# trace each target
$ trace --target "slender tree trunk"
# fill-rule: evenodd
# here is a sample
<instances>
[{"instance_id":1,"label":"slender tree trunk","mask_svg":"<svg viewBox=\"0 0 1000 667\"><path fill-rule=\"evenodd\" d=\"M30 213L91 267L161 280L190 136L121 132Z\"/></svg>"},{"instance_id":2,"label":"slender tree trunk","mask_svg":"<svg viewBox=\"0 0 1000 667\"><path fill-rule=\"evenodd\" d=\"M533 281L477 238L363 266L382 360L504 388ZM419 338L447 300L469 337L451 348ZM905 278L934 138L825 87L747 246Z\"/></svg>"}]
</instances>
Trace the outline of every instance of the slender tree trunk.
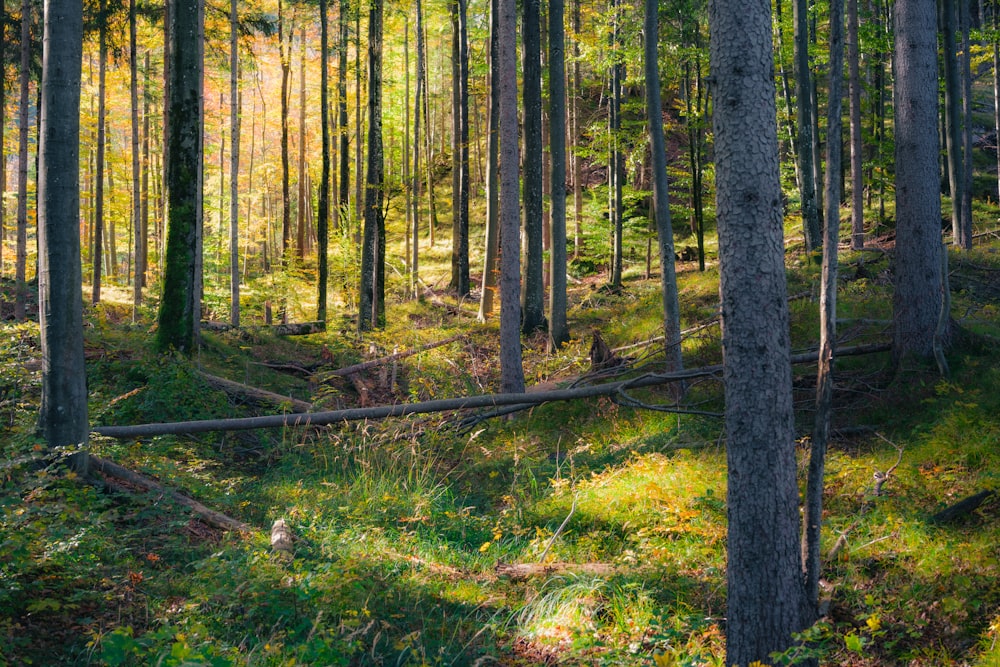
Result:
<instances>
[{"instance_id":1,"label":"slender tree trunk","mask_svg":"<svg viewBox=\"0 0 1000 667\"><path fill-rule=\"evenodd\" d=\"M523 393L525 386L519 329L521 316L518 299L520 276L519 192L519 154L517 104L516 0L498 0L498 14L496 23L498 34L498 51L493 76L497 78L500 96L500 204L501 252L500 285L501 310L500 317L500 341L501 391L505 393Z\"/></svg>"},{"instance_id":2,"label":"slender tree trunk","mask_svg":"<svg viewBox=\"0 0 1000 667\"><path fill-rule=\"evenodd\" d=\"M132 214L134 247L133 256L133 321L137 318L139 308L141 304L143 283L142 278L144 271L142 254L143 242L143 230L141 220L141 178L139 128L137 41L137 33L135 0L129 0L129 21L130 49L129 56L130 78L132 177Z\"/></svg>"},{"instance_id":3,"label":"slender tree trunk","mask_svg":"<svg viewBox=\"0 0 1000 667\"><path fill-rule=\"evenodd\" d=\"M329 83L329 45L327 0L320 0L319 6L321 39L320 52L320 76L321 146L322 154L321 179L318 197L318 255L317 259L318 265L317 320L324 323L327 319L328 257L329 225L330 215L329 209L330 189L331 156L328 87Z\"/></svg>"},{"instance_id":4,"label":"slender tree trunk","mask_svg":"<svg viewBox=\"0 0 1000 667\"><path fill-rule=\"evenodd\" d=\"M863 132L861 116L861 98L862 88L860 70L858 0L848 0L848 42L850 117L851 168L852 218L851 248L856 251L864 247L864 200L863 147L862 138Z\"/></svg>"},{"instance_id":5,"label":"slender tree trunk","mask_svg":"<svg viewBox=\"0 0 1000 667\"><path fill-rule=\"evenodd\" d=\"M523 163L525 262L525 272L522 290L522 332L526 335L545 328L544 301L542 223L542 127L541 62L540 33L540 0L524 0L522 26L523 54L523 114L524 150Z\"/></svg>"},{"instance_id":6,"label":"slender tree trunk","mask_svg":"<svg viewBox=\"0 0 1000 667\"><path fill-rule=\"evenodd\" d=\"M111 262L112 260L105 251L106 238L105 229L105 168L106 146L106 81L107 59L107 9L105 0L101 0L98 20L99 26L98 97L95 184L95 211L92 294L92 303L99 303L101 299L102 277L102 268L105 261Z\"/></svg>"},{"instance_id":7,"label":"slender tree trunk","mask_svg":"<svg viewBox=\"0 0 1000 667\"><path fill-rule=\"evenodd\" d=\"M29 97L31 42L30 34L31 16L31 6L29 0L23 0L21 7L21 50L20 73L18 185L15 273L15 319L22 322L26 316L27 289L26 280L27 246L28 184ZM96 262L102 257L98 253Z\"/></svg>"},{"instance_id":8,"label":"slender tree trunk","mask_svg":"<svg viewBox=\"0 0 1000 667\"><path fill-rule=\"evenodd\" d=\"M486 230L486 243L482 287L478 320L484 323L493 312L494 293L497 288L500 232L499 217L499 116L500 108L499 79L497 70L498 56L498 0L490 0L490 28L488 70L488 95L489 103L487 123L488 142L487 155L486 193L487 197Z\"/></svg>"},{"instance_id":9,"label":"slender tree trunk","mask_svg":"<svg viewBox=\"0 0 1000 667\"><path fill-rule=\"evenodd\" d=\"M429 67L425 67L424 95L423 99L425 126L425 141L427 154L426 165L426 170L429 214L428 237L429 246L433 247L435 243L435 231L438 224L434 186L434 175L433 171L434 161L433 130L432 117L430 112L429 91ZM423 39L425 46L427 43L427 28L425 24L423 34ZM428 55L425 52L425 63Z\"/></svg>"},{"instance_id":10,"label":"slender tree trunk","mask_svg":"<svg viewBox=\"0 0 1000 667\"><path fill-rule=\"evenodd\" d=\"M385 309L384 298L384 281L385 235L383 204L384 165L382 135L382 58L383 16L382 0L372 0L369 13L368 46L368 152L364 217L364 242L362 254L359 330L363 332L384 326Z\"/></svg>"},{"instance_id":11,"label":"slender tree trunk","mask_svg":"<svg viewBox=\"0 0 1000 667\"><path fill-rule=\"evenodd\" d=\"M281 114L280 118L281 130L280 148L281 152L282 242L281 249L283 262L287 261L287 255L291 241L290 185L288 121L290 92L290 74L291 26L286 26L286 22L291 23L285 17L283 7L286 0L278 0L278 19L279 53L281 72L281 87L280 94Z\"/></svg>"},{"instance_id":12,"label":"slender tree trunk","mask_svg":"<svg viewBox=\"0 0 1000 667\"><path fill-rule=\"evenodd\" d=\"M47 56L43 60L38 182L39 244L39 321L42 355L42 388L38 428L50 448L86 445L88 437L87 393L83 342L81 264L79 226L79 158L80 76L82 61L82 4L71 0L49 0L44 7L44 41ZM71 456L70 465L79 475L86 476L89 469L88 454L84 450Z\"/></svg>"},{"instance_id":13,"label":"slender tree trunk","mask_svg":"<svg viewBox=\"0 0 1000 667\"><path fill-rule=\"evenodd\" d=\"M612 18L612 32L610 36L610 45L612 53L612 62L610 76L611 88L609 98L611 107L609 117L611 141L611 158L609 167L610 185L610 216L612 227L612 250L610 283L613 289L619 289L622 284L623 262L623 157L620 144L622 88L623 80L620 47L620 35L621 5L620 0L613 0L611 4Z\"/></svg>"},{"instance_id":14,"label":"slender tree trunk","mask_svg":"<svg viewBox=\"0 0 1000 667\"><path fill-rule=\"evenodd\" d=\"M789 328L784 259L782 199L779 173L770 3L761 1L711 0L709 4L711 68L714 79L713 99L724 100L713 108L722 311L728 471L728 523L726 664L747 665L755 661L770 664L770 653L786 649L803 626L804 596L801 564Z\"/></svg>"},{"instance_id":15,"label":"slender tree trunk","mask_svg":"<svg viewBox=\"0 0 1000 667\"><path fill-rule=\"evenodd\" d=\"M806 250L811 251L820 246L820 226L816 198L816 185L814 175L812 137L814 121L812 117L813 106L810 101L812 86L808 51L809 41L808 0L793 0L793 9L795 56L796 92L798 112L798 139L797 143L800 180L801 211Z\"/></svg>"},{"instance_id":16,"label":"slender tree trunk","mask_svg":"<svg viewBox=\"0 0 1000 667\"><path fill-rule=\"evenodd\" d=\"M305 130L306 114L305 67L306 52L305 43L305 28L303 25L300 29L299 107L298 158L297 168L298 172L297 187L298 200L297 213L297 255L300 260L304 258L305 253L308 243L308 236L306 232L307 220L307 211L310 207L307 184L308 179L306 170L305 155L305 147L306 139Z\"/></svg>"},{"instance_id":17,"label":"slender tree trunk","mask_svg":"<svg viewBox=\"0 0 1000 667\"><path fill-rule=\"evenodd\" d=\"M6 176L6 162L5 127L7 118L6 111L6 65L4 62L0 67L0 193L6 192L7 181ZM6 203L0 199L0 280L3 275L3 246L6 239ZM5 31L0 30L0 54L6 53L6 46Z\"/></svg>"},{"instance_id":18,"label":"slender tree trunk","mask_svg":"<svg viewBox=\"0 0 1000 667\"><path fill-rule=\"evenodd\" d=\"M580 67L580 40L579 36L581 31L580 0L571 0L573 4L573 61L572 132L571 130L573 148L571 152L573 163L573 195L575 224L574 229L574 259L578 259L582 248L582 212L583 208L582 195L583 185L582 162L575 149L580 136L580 87L582 81Z\"/></svg>"},{"instance_id":19,"label":"slender tree trunk","mask_svg":"<svg viewBox=\"0 0 1000 667\"><path fill-rule=\"evenodd\" d=\"M549 79L551 176L550 180L551 196L551 226L549 320L549 349L554 352L570 339L567 321L567 245L566 222L566 125L564 0L549 0Z\"/></svg>"},{"instance_id":20,"label":"slender tree trunk","mask_svg":"<svg viewBox=\"0 0 1000 667\"><path fill-rule=\"evenodd\" d=\"M241 96L239 83L241 75L238 38L239 26L238 0L230 0L230 122L231 130L230 167L230 190L229 213L230 322L235 327L240 326L240 277L239 254L239 183L241 120L240 114Z\"/></svg>"},{"instance_id":21,"label":"slender tree trunk","mask_svg":"<svg viewBox=\"0 0 1000 667\"><path fill-rule=\"evenodd\" d=\"M998 201L1000 201L1000 15L1000 10L994 5L992 16L993 30L992 48L993 66L994 117L994 122L997 139L997 167Z\"/></svg>"},{"instance_id":22,"label":"slender tree trunk","mask_svg":"<svg viewBox=\"0 0 1000 667\"><path fill-rule=\"evenodd\" d=\"M957 245L961 245L964 197L963 192L964 178L963 174L964 160L962 156L961 106L961 83L958 68L958 59L955 35L957 28L955 0L940 0L939 7L941 30L943 37L945 117L945 137L949 187L952 205L952 232L953 242Z\"/></svg>"},{"instance_id":23,"label":"slender tree trunk","mask_svg":"<svg viewBox=\"0 0 1000 667\"><path fill-rule=\"evenodd\" d=\"M420 170L421 126L422 96L426 97L425 53L422 0L415 0L416 20L415 25L416 47L416 86L413 111L413 165L411 174L412 180L412 255L410 276L411 280L411 293L416 297L419 293L419 248L421 172Z\"/></svg>"},{"instance_id":24,"label":"slender tree trunk","mask_svg":"<svg viewBox=\"0 0 1000 667\"><path fill-rule=\"evenodd\" d=\"M340 33L338 47L338 124L339 150L338 148L339 167L338 211L335 220L339 229L348 225L350 184L349 161L350 163L349 146L347 83L347 49L349 40L348 19L348 0L340 0L338 21Z\"/></svg>"},{"instance_id":25,"label":"slender tree trunk","mask_svg":"<svg viewBox=\"0 0 1000 667\"><path fill-rule=\"evenodd\" d=\"M647 122L652 162L653 204L661 268L661 283L664 324L665 370L669 372L681 370L683 366L681 344L679 303L676 280L672 224L669 208L669 191L667 179L667 166L658 58L659 28L657 0L644 0L644 59L646 86Z\"/></svg>"},{"instance_id":26,"label":"slender tree trunk","mask_svg":"<svg viewBox=\"0 0 1000 667\"><path fill-rule=\"evenodd\" d=\"M836 348L836 318L839 232L840 177L842 136L841 112L844 33L844 0L832 0L830 6L830 69L827 129L827 157L825 177L825 200L826 204L820 303L820 345L818 368L815 424L812 437L808 476L804 549L806 601L815 619L818 614L820 567L820 539L821 535L825 460L832 412L833 378L833 364Z\"/></svg>"},{"instance_id":27,"label":"slender tree trunk","mask_svg":"<svg viewBox=\"0 0 1000 667\"><path fill-rule=\"evenodd\" d=\"M962 214L957 245L964 250L971 250L973 232L972 209L973 166L972 159L972 84L970 27L971 21L969 4L971 0L959 0L959 25L961 36L960 78L962 90L962 147L963 163L961 188L962 204Z\"/></svg>"},{"instance_id":28,"label":"slender tree trunk","mask_svg":"<svg viewBox=\"0 0 1000 667\"><path fill-rule=\"evenodd\" d=\"M361 228L363 216L363 210L364 196L362 192L362 119L361 108L362 86L361 72L362 64L362 54L360 29L360 7L355 12L355 150L355 171L356 175L355 184L355 243L357 247L361 248Z\"/></svg>"}]
</instances>

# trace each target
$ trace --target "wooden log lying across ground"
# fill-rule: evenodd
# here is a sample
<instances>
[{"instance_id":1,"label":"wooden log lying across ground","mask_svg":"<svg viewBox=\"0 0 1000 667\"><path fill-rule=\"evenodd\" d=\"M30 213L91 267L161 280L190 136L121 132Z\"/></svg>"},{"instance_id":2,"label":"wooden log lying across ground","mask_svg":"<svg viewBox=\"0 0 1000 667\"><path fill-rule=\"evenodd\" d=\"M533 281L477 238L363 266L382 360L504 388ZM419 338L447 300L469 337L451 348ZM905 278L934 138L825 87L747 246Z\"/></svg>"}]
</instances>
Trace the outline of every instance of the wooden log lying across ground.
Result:
<instances>
[{"instance_id":1,"label":"wooden log lying across ground","mask_svg":"<svg viewBox=\"0 0 1000 667\"><path fill-rule=\"evenodd\" d=\"M270 325L243 327L234 327L230 324L224 322L210 321L201 321L200 326L203 330L214 331L228 331L234 329L243 329L251 331L269 331L277 335L283 336L306 335L325 332L327 323L319 321L296 323L282 323Z\"/></svg>"},{"instance_id":2,"label":"wooden log lying across ground","mask_svg":"<svg viewBox=\"0 0 1000 667\"><path fill-rule=\"evenodd\" d=\"M952 522L973 512L985 501L996 494L993 490L984 490L960 501L942 510L929 518L929 522L935 524L942 524Z\"/></svg>"},{"instance_id":3,"label":"wooden log lying across ground","mask_svg":"<svg viewBox=\"0 0 1000 667\"><path fill-rule=\"evenodd\" d=\"M210 385L230 395L242 398L257 405L266 405L276 407L287 407L292 413L303 413L311 411L313 407L311 403L233 381L203 372L199 373Z\"/></svg>"},{"instance_id":4,"label":"wooden log lying across ground","mask_svg":"<svg viewBox=\"0 0 1000 667\"><path fill-rule=\"evenodd\" d=\"M370 419L381 419L401 416L468 409L539 405L547 402L564 401L610 395L623 391L683 381L720 374L724 368L721 364L669 373L643 375L633 379L597 385L532 393L479 395L414 403L313 413L165 423L157 423L128 426L97 426L90 430L105 437L124 438L152 437L157 435L244 430L298 426L315 426ZM851 356L881 352L891 349L891 345L879 344L844 348L837 351L837 357ZM792 356L791 363L796 364L816 362L818 352L813 351Z\"/></svg>"},{"instance_id":5,"label":"wooden log lying across ground","mask_svg":"<svg viewBox=\"0 0 1000 667\"><path fill-rule=\"evenodd\" d=\"M254 529L245 523L209 508L199 502L170 489L151 479L110 461L96 456L90 455L92 470L111 478L124 481L150 491L154 491L167 497L190 510L207 523L223 530L246 532L250 532Z\"/></svg>"}]
</instances>

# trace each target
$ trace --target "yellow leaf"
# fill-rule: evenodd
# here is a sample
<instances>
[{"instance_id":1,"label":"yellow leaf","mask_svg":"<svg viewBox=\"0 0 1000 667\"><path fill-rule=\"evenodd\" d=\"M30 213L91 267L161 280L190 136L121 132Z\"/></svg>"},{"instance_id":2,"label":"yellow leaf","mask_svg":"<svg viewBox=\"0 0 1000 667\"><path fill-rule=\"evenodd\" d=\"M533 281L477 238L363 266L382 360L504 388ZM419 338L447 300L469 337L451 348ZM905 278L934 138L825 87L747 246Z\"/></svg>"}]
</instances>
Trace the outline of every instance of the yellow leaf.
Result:
<instances>
[{"instance_id":1,"label":"yellow leaf","mask_svg":"<svg viewBox=\"0 0 1000 667\"><path fill-rule=\"evenodd\" d=\"M492 544L492 542L488 541L484 543L483 543L479 549L481 553L485 552L489 549Z\"/></svg>"}]
</instances>

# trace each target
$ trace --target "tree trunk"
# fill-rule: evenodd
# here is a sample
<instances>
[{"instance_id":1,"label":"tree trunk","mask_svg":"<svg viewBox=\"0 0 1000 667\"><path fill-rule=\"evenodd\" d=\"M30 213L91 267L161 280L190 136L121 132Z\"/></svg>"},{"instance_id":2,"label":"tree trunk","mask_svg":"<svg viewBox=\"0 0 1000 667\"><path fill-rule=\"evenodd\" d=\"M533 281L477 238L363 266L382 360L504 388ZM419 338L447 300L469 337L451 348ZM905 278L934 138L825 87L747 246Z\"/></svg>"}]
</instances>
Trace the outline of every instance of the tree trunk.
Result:
<instances>
[{"instance_id":1,"label":"tree trunk","mask_svg":"<svg viewBox=\"0 0 1000 667\"><path fill-rule=\"evenodd\" d=\"M318 197L317 261L318 267L317 320L325 322L327 317L328 250L330 214L329 210L331 158L328 84L329 86L329 41L327 0L320 0L319 6L321 39L320 52L320 76L321 148L322 154L321 179Z\"/></svg>"},{"instance_id":2,"label":"tree trunk","mask_svg":"<svg viewBox=\"0 0 1000 667\"><path fill-rule=\"evenodd\" d=\"M137 33L135 0L129 0L129 58L130 80L131 142L132 190L133 269L133 321L137 318L142 296L142 275L144 271L142 264L142 252L143 240L141 220L141 180L139 126L138 75L137 50Z\"/></svg>"},{"instance_id":3,"label":"tree trunk","mask_svg":"<svg viewBox=\"0 0 1000 667\"><path fill-rule=\"evenodd\" d=\"M944 114L946 153L949 190L952 206L952 237L955 244L960 245L962 234L963 207L964 203L963 188L964 183L963 170L961 119L961 90L955 39L956 28L955 0L940 0L939 6L941 30L943 34L944 85Z\"/></svg>"},{"instance_id":4,"label":"tree trunk","mask_svg":"<svg viewBox=\"0 0 1000 667\"><path fill-rule=\"evenodd\" d=\"M97 118L95 189L95 218L93 238L93 256L92 303L99 303L101 299L102 275L103 262L107 256L105 252L105 237L104 212L105 198L104 194L105 178L106 128L106 81L107 59L107 8L105 0L100 0L98 21L99 41L98 107Z\"/></svg>"},{"instance_id":5,"label":"tree trunk","mask_svg":"<svg viewBox=\"0 0 1000 667\"><path fill-rule=\"evenodd\" d=\"M619 24L621 17L620 0L612 0L611 6L612 16L612 31L609 37L611 54L610 90L609 99L610 106L609 121L609 132L612 149L610 158L609 177L610 218L612 227L612 251L610 285L617 290L622 284L623 262L623 196L622 187L623 176L622 155L620 147L622 80L622 66L619 61L622 56L619 52L620 48Z\"/></svg>"},{"instance_id":6,"label":"tree trunk","mask_svg":"<svg viewBox=\"0 0 1000 667\"><path fill-rule=\"evenodd\" d=\"M172 23L169 71L171 76L170 85L167 165L168 225L166 263L156 342L159 351L175 350L187 354L192 353L197 333L200 295L198 269L201 172L201 138L203 110L201 91L202 60L200 42L202 14L200 0L174 0L174 17Z\"/></svg>"},{"instance_id":7,"label":"tree trunk","mask_svg":"<svg viewBox=\"0 0 1000 667\"><path fill-rule=\"evenodd\" d=\"M362 253L359 328L361 332L384 326L385 309L384 290L385 230L383 212L383 198L384 166L382 136L382 67L383 9L382 0L372 0L369 15L368 41L368 151L364 214L364 239Z\"/></svg>"},{"instance_id":8,"label":"tree trunk","mask_svg":"<svg viewBox=\"0 0 1000 667\"><path fill-rule=\"evenodd\" d=\"M241 123L240 115L241 97L239 86L240 76L240 65L238 35L239 27L238 0L230 0L230 125L231 129L230 168L229 237L230 322L235 327L240 326L240 278L239 255L239 177L240 155Z\"/></svg>"},{"instance_id":9,"label":"tree trunk","mask_svg":"<svg viewBox=\"0 0 1000 667\"><path fill-rule=\"evenodd\" d=\"M848 54L849 66L850 128L851 188L852 198L851 202L852 220L851 248L856 251L864 247L864 202L863 145L862 141L863 132L861 116L861 103L862 87L859 64L860 59L859 42L858 0L848 0Z\"/></svg>"},{"instance_id":10,"label":"tree trunk","mask_svg":"<svg viewBox=\"0 0 1000 667\"><path fill-rule=\"evenodd\" d=\"M21 7L21 46L19 116L19 152L16 245L15 286L15 319L22 322L26 316L27 289L26 280L27 244L28 169L29 113L30 100L29 95L31 47L30 27L31 23L31 5L29 0L23 0Z\"/></svg>"},{"instance_id":11,"label":"tree trunk","mask_svg":"<svg viewBox=\"0 0 1000 667\"><path fill-rule=\"evenodd\" d=\"M146 275L149 262L149 201L150 197L149 174L151 166L150 155L150 83L149 79L150 67L150 53L147 49L144 55L143 72L142 134L141 180L140 185L140 214L139 227L141 238L141 244L136 262L138 278L142 287L146 287L147 283Z\"/></svg>"},{"instance_id":12,"label":"tree trunk","mask_svg":"<svg viewBox=\"0 0 1000 667\"><path fill-rule=\"evenodd\" d=\"M581 83L579 35L581 31L580 0L571 0L573 4L573 71L572 119L571 142L574 149L570 153L572 157L573 170L574 232L574 260L579 257L582 247L582 211L583 207L582 196L582 161L575 150L576 144L580 137L580 91Z\"/></svg>"},{"instance_id":13,"label":"tree trunk","mask_svg":"<svg viewBox=\"0 0 1000 667\"><path fill-rule=\"evenodd\" d=\"M896 206L897 217L894 306L894 357L898 360L909 355L929 357L933 354L941 304L940 298L943 282L941 261L940 200L938 185L938 167L937 99L938 83L935 9L933 0L897 0L895 7L896 17L895 64L897 76L894 88L896 116L895 122Z\"/></svg>"},{"instance_id":14,"label":"tree trunk","mask_svg":"<svg viewBox=\"0 0 1000 667\"><path fill-rule=\"evenodd\" d=\"M812 134L814 121L812 117L813 106L810 101L812 85L809 64L809 39L808 6L807 0L793 0L796 92L798 112L798 138L797 142L800 182L801 212L806 251L812 251L820 246L820 228L816 197L816 186L813 163Z\"/></svg>"},{"instance_id":15,"label":"tree trunk","mask_svg":"<svg viewBox=\"0 0 1000 667\"><path fill-rule=\"evenodd\" d=\"M681 344L679 303L676 279L672 225L669 207L669 191L667 179L667 166L658 58L659 28L657 0L644 0L644 59L646 86L647 119L652 163L653 203L661 268L661 282L666 360L664 368L668 371L677 371L683 367Z\"/></svg>"},{"instance_id":16,"label":"tree trunk","mask_svg":"<svg viewBox=\"0 0 1000 667\"><path fill-rule=\"evenodd\" d=\"M39 430L50 448L85 445L88 439L87 393L84 360L79 222L79 160L80 76L82 61L82 5L74 0L49 0L44 7L44 39L47 54L43 63L38 182L39 244L39 320L43 364ZM71 456L70 465L78 474L86 476L89 465L88 455L83 451Z\"/></svg>"},{"instance_id":17,"label":"tree trunk","mask_svg":"<svg viewBox=\"0 0 1000 667\"><path fill-rule=\"evenodd\" d=\"M338 227L343 227L348 224L350 184L349 161L350 163L349 147L347 84L347 51L349 39L348 26L348 0L340 0L339 9L339 26L340 32L338 48L338 102L339 170L338 210L335 220Z\"/></svg>"},{"instance_id":18,"label":"tree trunk","mask_svg":"<svg viewBox=\"0 0 1000 667\"><path fill-rule=\"evenodd\" d=\"M499 109L500 155L499 175L500 179L500 239L501 251L500 284L501 311L500 316L500 346L501 390L506 393L523 393L525 388L520 337L521 314L518 297L520 290L519 157L517 99L516 0L498 0L498 13L496 22L498 37L497 59L492 74L497 78L500 97Z\"/></svg>"},{"instance_id":19,"label":"tree trunk","mask_svg":"<svg viewBox=\"0 0 1000 667\"><path fill-rule=\"evenodd\" d=\"M566 120L564 0L550 0L549 11L549 53L550 153L551 175L550 181L551 195L551 228L549 318L549 350L556 351L570 339L567 321L567 245L566 220Z\"/></svg>"},{"instance_id":20,"label":"tree trunk","mask_svg":"<svg viewBox=\"0 0 1000 667\"><path fill-rule=\"evenodd\" d=\"M542 218L542 137L541 53L540 42L540 0L524 0L522 25L523 55L523 128L524 136L523 177L524 199L523 206L525 249L524 282L522 286L522 332L527 335L545 327L543 269Z\"/></svg>"},{"instance_id":21,"label":"tree trunk","mask_svg":"<svg viewBox=\"0 0 1000 667\"><path fill-rule=\"evenodd\" d=\"M1000 201L1000 15L1000 11L995 7L992 15L993 29L992 50L993 70L994 116L994 124L997 137L997 169L998 201Z\"/></svg>"},{"instance_id":22,"label":"tree trunk","mask_svg":"<svg viewBox=\"0 0 1000 667\"><path fill-rule=\"evenodd\" d=\"M782 199L779 174L770 3L735 0L712 0L709 5L711 69L714 77L714 119L725 391L728 471L728 598L726 664L746 665L754 661L769 662L769 654L789 647L793 633L801 630L804 599L801 564L789 328L784 261Z\"/></svg>"},{"instance_id":23,"label":"tree trunk","mask_svg":"<svg viewBox=\"0 0 1000 667\"><path fill-rule=\"evenodd\" d=\"M281 136L280 140L281 160L282 232L282 262L286 262L291 238L290 187L288 120L290 91L290 73L291 27L286 27L287 20L284 15L283 7L286 0L278 0L278 21L279 53L281 73L280 106L281 110L280 114Z\"/></svg>"},{"instance_id":24,"label":"tree trunk","mask_svg":"<svg viewBox=\"0 0 1000 667\"><path fill-rule=\"evenodd\" d=\"M841 111L844 33L844 0L830 0L830 69L827 129L827 157L825 177L825 200L826 204L820 303L820 346L818 365L815 424L812 437L808 475L804 551L806 599L814 619L818 615L820 567L820 540L821 536L825 459L831 421L833 388L833 363L836 345L836 305L837 301L840 185L842 133Z\"/></svg>"},{"instance_id":25,"label":"tree trunk","mask_svg":"<svg viewBox=\"0 0 1000 667\"><path fill-rule=\"evenodd\" d=\"M426 98L425 49L424 40L422 0L415 0L416 20L415 25L416 47L416 86L413 111L414 122L413 133L412 200L412 255L410 276L411 286L411 292L415 297L418 293L419 271L419 247L421 174L420 169L421 128L422 96Z\"/></svg>"},{"instance_id":26,"label":"tree trunk","mask_svg":"<svg viewBox=\"0 0 1000 667\"><path fill-rule=\"evenodd\" d=\"M498 9L497 0L491 0L490 9L490 29L488 60L488 97L489 103L487 125L488 142L487 155L486 194L486 214L485 251L480 306L477 320L484 323L493 313L494 294L497 288L500 232L499 225L499 106L499 80L496 70L498 59L498 30L497 21Z\"/></svg>"},{"instance_id":27,"label":"tree trunk","mask_svg":"<svg viewBox=\"0 0 1000 667\"><path fill-rule=\"evenodd\" d=\"M962 213L957 244L963 250L971 250L973 232L972 209L973 168L972 157L972 77L971 70L970 15L969 0L959 0L959 25L962 43L959 70L962 92L962 149L963 161L961 191L962 201Z\"/></svg>"},{"instance_id":28,"label":"tree trunk","mask_svg":"<svg viewBox=\"0 0 1000 667\"><path fill-rule=\"evenodd\" d=\"M305 41L305 28L303 24L300 28L299 108L298 156L297 175L297 245L296 250L297 256L300 260L304 258L308 242L308 235L306 231L307 221L307 211L310 206L307 183L308 179L305 160L305 147L306 139L305 130L306 116L305 67L306 54Z\"/></svg>"}]
</instances>

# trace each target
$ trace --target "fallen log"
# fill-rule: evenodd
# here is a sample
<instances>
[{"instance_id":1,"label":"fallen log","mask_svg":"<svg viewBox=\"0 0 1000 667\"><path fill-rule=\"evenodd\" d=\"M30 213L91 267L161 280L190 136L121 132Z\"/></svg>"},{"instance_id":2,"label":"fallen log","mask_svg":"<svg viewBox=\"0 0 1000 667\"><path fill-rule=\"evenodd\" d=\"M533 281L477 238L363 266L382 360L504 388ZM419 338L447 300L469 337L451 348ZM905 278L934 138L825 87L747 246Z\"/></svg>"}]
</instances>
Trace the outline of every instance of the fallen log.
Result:
<instances>
[{"instance_id":1,"label":"fallen log","mask_svg":"<svg viewBox=\"0 0 1000 667\"><path fill-rule=\"evenodd\" d=\"M392 354L372 360L356 364L321 374L318 379L321 383L327 381L334 377L348 377L353 374L381 365L415 355L421 352L440 347L464 338L466 334L459 334L454 336L400 352Z\"/></svg>"},{"instance_id":2,"label":"fallen log","mask_svg":"<svg viewBox=\"0 0 1000 667\"><path fill-rule=\"evenodd\" d=\"M240 327L235 327L228 323L215 321L203 321L199 324L201 329L209 331L223 332L233 330L268 331L280 336L306 335L325 332L327 323L319 321L296 323L286 323L272 324L268 323L262 326Z\"/></svg>"},{"instance_id":3,"label":"fallen log","mask_svg":"<svg viewBox=\"0 0 1000 667\"><path fill-rule=\"evenodd\" d=\"M615 574L617 569L614 565L607 563L523 563L511 564L498 562L494 569L494 573L498 576L517 580L540 576L549 576L566 573L575 574L586 574L600 576L609 576Z\"/></svg>"},{"instance_id":4,"label":"fallen log","mask_svg":"<svg viewBox=\"0 0 1000 667\"><path fill-rule=\"evenodd\" d=\"M110 461L91 454L90 458L92 471L101 473L102 475L130 483L149 491L153 491L161 494L192 511L207 523L217 528L229 531L252 532L253 528L245 523L209 508L195 500L167 488L158 482Z\"/></svg>"},{"instance_id":5,"label":"fallen log","mask_svg":"<svg viewBox=\"0 0 1000 667\"><path fill-rule=\"evenodd\" d=\"M648 374L632 379L597 385L532 393L478 395L421 402L310 413L165 423L155 423L127 426L98 426L91 428L92 432L106 437L121 438L151 437L159 435L278 428L294 426L319 426L343 422L480 408L496 408L506 406L521 406L525 408L550 402L574 400L614 394L623 391L718 375L724 370L720 364L668 373ZM884 352L892 348L887 343L844 348L837 351L838 357ZM818 352L813 351L791 356L791 363L796 364L816 362Z\"/></svg>"},{"instance_id":6,"label":"fallen log","mask_svg":"<svg viewBox=\"0 0 1000 667\"><path fill-rule=\"evenodd\" d=\"M206 380L209 385L221 390L231 396L239 397L257 405L265 405L277 407L287 407L292 413L302 413L311 411L313 407L311 403L226 379L221 377L202 372L199 374Z\"/></svg>"},{"instance_id":7,"label":"fallen log","mask_svg":"<svg viewBox=\"0 0 1000 667\"><path fill-rule=\"evenodd\" d=\"M966 498L950 506L930 517L929 522L933 524L941 524L948 523L971 513L977 509L982 503L995 494L994 490L985 490Z\"/></svg>"}]
</instances>

